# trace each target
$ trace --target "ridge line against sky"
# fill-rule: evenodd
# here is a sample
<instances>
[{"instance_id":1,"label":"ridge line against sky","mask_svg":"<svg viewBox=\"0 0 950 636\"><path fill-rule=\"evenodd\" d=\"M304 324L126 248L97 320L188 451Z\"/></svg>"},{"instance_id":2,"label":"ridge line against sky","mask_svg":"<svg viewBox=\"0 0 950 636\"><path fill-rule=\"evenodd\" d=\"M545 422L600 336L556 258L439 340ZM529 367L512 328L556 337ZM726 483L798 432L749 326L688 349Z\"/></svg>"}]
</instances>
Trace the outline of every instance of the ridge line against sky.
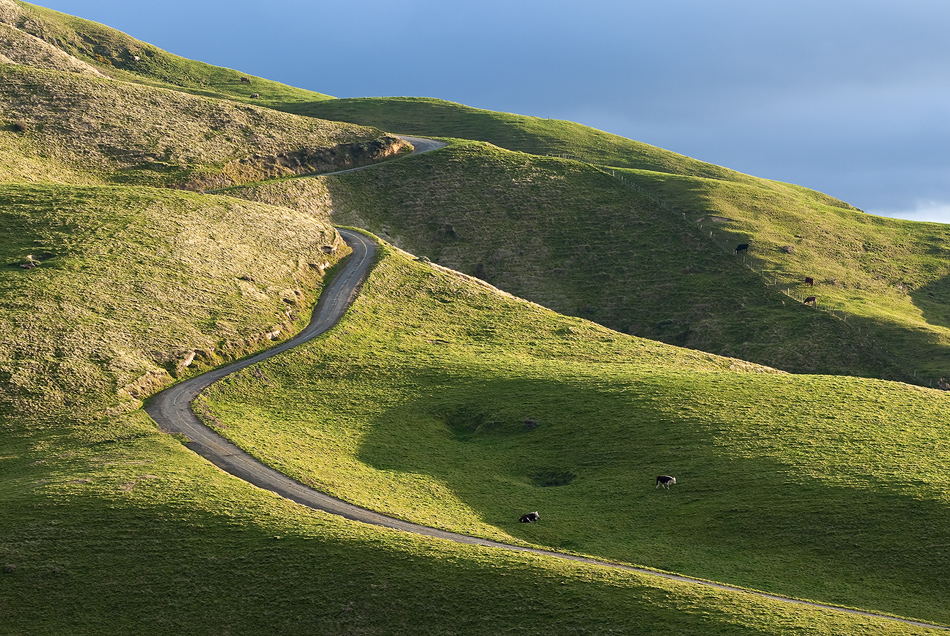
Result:
<instances>
[{"instance_id":1,"label":"ridge line against sky","mask_svg":"<svg viewBox=\"0 0 950 636\"><path fill-rule=\"evenodd\" d=\"M386 96L435 97L486 109L570 120L753 175L802 185L830 194L872 214L950 223L950 17L950 3L927 0L874 1L806 0L786 4L752 0L668 0L661 2L590 0L584 2L486 0L450 3L427 0L308 1L279 0L275 3L165 0L161 3L131 3L126 0L50 0L40 5L105 24L176 54L339 97Z\"/></svg>"}]
</instances>

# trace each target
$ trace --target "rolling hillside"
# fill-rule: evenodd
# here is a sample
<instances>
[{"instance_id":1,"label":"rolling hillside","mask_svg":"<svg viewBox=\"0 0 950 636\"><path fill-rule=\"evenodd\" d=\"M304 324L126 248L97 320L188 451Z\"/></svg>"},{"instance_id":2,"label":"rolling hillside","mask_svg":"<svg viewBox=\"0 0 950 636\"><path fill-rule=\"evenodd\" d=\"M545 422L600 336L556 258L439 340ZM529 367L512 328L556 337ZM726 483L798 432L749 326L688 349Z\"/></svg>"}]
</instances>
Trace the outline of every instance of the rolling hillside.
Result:
<instances>
[{"instance_id":1,"label":"rolling hillside","mask_svg":"<svg viewBox=\"0 0 950 636\"><path fill-rule=\"evenodd\" d=\"M873 217L832 197L798 186L756 178L576 124L481 110L432 99L368 98L299 104L289 108L300 112L407 133L485 141L506 149L535 155L509 174L499 174L502 165L515 166L521 159L494 160L502 153L484 148L490 159L476 160L471 145L444 159L394 164L378 176L354 175L342 179L332 198L334 214L343 222L363 221L404 248L486 279L507 290L565 313L586 317L618 330L725 355L732 355L792 371L863 375L945 387L950 374L950 297L947 286L950 234L947 226ZM788 304L812 296L843 325L816 328L813 322L791 325ZM734 246L750 242L749 256L738 260L758 274L736 287L722 271ZM610 175L617 183L601 180L595 191L572 180L585 171ZM770 308L748 317L750 292L771 295ZM532 247L514 259L511 237L531 236ZM551 228L538 230L539 221L570 235L571 254L567 239L551 237ZM640 218L628 211L653 205L647 222ZM549 166L566 165L552 157L590 165L552 170ZM609 191L633 190L604 204ZM805 287L805 277L816 279L817 287ZM444 236L449 225L461 239ZM708 249L705 259L697 258L697 249ZM495 233L507 222L505 238Z\"/></svg>"},{"instance_id":2,"label":"rolling hillside","mask_svg":"<svg viewBox=\"0 0 950 636\"><path fill-rule=\"evenodd\" d=\"M78 183L122 183L198 189L369 163L399 152L405 144L375 129L283 114L272 110L78 74L6 64L0 66L0 104L4 121L0 136L0 174L6 179L25 181L47 180Z\"/></svg>"},{"instance_id":3,"label":"rolling hillside","mask_svg":"<svg viewBox=\"0 0 950 636\"><path fill-rule=\"evenodd\" d=\"M329 221L366 227L411 252L428 257L435 262L477 276L509 292L564 313L584 317L625 333L753 361L791 371L904 378L902 367L837 318L811 309L779 292L784 286L767 285L691 221L662 207L653 198L628 187L603 171L580 162L507 151L486 144L459 142L444 150L383 165L371 171L318 179L295 180L228 190L229 195L323 211Z\"/></svg>"},{"instance_id":4,"label":"rolling hillside","mask_svg":"<svg viewBox=\"0 0 950 636\"><path fill-rule=\"evenodd\" d=\"M140 407L159 388L282 339L300 328L345 249L331 223L366 227L384 237L377 264L344 320L322 338L213 385L196 403L205 421L267 464L343 499L435 527L686 574L760 590L950 625L946 590L950 587L947 392L879 379L947 375L949 233L943 226L876 219L823 194L738 173L572 123L494 113L429 99L340 100L177 57L107 27L14 0L0 0L0 617L0 634L206 633L501 634L926 634L938 630L530 554L461 545L360 524L308 509L230 477L186 448L187 440L161 432ZM414 157L387 131L449 137L447 148ZM366 170L321 178L298 175L377 162ZM679 483L668 491L653 487L657 473L675 473ZM821 297L817 310L793 298L803 292ZM542 513L536 524L517 523L529 509ZM731 253L737 242L752 243L748 256Z\"/></svg>"},{"instance_id":5,"label":"rolling hillside","mask_svg":"<svg viewBox=\"0 0 950 636\"><path fill-rule=\"evenodd\" d=\"M665 569L781 594L948 621L945 591L950 583L950 559L932 547L950 542L950 467L946 460L950 431L939 424L948 405L946 393L883 381L784 374L768 368L623 335L579 319L566 318L400 254L388 254L377 267L343 325L324 341L242 372L211 387L198 408L218 431L262 460L301 481L368 508L419 523L502 541L527 543ZM670 471L679 481L669 492L654 489L653 478ZM520 513L539 509L540 523L520 524ZM900 521L909 517L920 522L909 528Z\"/></svg>"},{"instance_id":6,"label":"rolling hillside","mask_svg":"<svg viewBox=\"0 0 950 636\"><path fill-rule=\"evenodd\" d=\"M213 66L174 55L107 26L16 0L0 0L0 23L8 26L2 32L16 38L18 44L30 38L42 41L56 51L47 55L13 56L20 63L49 68L48 57L63 58L62 54L74 59L70 64L90 68L96 73L117 79L168 88L187 93L258 103L274 102L283 104L333 99L326 95L289 86L229 69Z\"/></svg>"}]
</instances>

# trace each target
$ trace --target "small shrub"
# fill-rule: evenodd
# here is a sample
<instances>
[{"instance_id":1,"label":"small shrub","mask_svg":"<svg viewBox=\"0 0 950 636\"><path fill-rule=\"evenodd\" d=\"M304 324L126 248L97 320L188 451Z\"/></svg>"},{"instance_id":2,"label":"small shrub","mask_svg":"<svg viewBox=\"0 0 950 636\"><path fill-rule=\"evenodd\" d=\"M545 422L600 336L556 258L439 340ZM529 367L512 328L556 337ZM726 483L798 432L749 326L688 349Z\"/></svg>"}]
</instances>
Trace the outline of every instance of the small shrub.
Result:
<instances>
[{"instance_id":1,"label":"small shrub","mask_svg":"<svg viewBox=\"0 0 950 636\"><path fill-rule=\"evenodd\" d=\"M567 485L573 482L576 478L576 474L569 470L561 469L547 469L535 473L530 477L535 486L544 487L554 487Z\"/></svg>"}]
</instances>

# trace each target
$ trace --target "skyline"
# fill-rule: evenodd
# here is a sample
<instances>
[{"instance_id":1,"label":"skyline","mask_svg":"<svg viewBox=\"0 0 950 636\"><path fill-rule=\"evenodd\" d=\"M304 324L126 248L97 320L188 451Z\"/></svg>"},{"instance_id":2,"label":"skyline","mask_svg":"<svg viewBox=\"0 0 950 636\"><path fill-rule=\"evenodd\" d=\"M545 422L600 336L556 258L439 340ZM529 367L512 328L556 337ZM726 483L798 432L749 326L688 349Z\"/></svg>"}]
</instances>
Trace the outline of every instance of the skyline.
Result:
<instances>
[{"instance_id":1,"label":"skyline","mask_svg":"<svg viewBox=\"0 0 950 636\"><path fill-rule=\"evenodd\" d=\"M573 121L756 176L798 184L830 194L872 214L950 223L950 81L950 48L943 34L950 21L950 6L931 1L869 2L806 0L792 5L733 0L712 4L691 0L673 0L663 4L596 0L580 6L564 2L484 2L448 4L419 0L308 3L288 0L266 6L241 0L224 5L208 0L127 3L116 0L52 0L41 5L108 25L175 54L339 97L406 96L435 97L479 108Z\"/></svg>"}]
</instances>

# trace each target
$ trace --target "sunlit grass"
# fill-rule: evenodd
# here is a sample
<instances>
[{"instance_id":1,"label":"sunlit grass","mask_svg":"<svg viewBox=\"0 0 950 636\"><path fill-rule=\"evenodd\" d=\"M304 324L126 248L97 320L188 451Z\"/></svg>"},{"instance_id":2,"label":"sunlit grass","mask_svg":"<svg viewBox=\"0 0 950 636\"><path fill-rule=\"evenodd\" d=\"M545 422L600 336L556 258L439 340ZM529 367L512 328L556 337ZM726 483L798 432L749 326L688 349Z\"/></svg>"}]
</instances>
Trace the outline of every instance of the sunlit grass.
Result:
<instances>
[{"instance_id":1,"label":"sunlit grass","mask_svg":"<svg viewBox=\"0 0 950 636\"><path fill-rule=\"evenodd\" d=\"M497 539L535 543L796 596L947 621L944 590L950 579L950 563L936 546L950 543L950 467L946 460L950 437L942 424L947 405L945 394L906 385L861 379L764 373L753 365L626 336L499 295L470 282L391 253L378 266L346 321L323 340L213 386L206 398L220 431L266 462L303 481L364 506L423 523ZM652 478L669 472L679 481L671 491L655 490ZM563 486L540 487L539 478L552 473L570 476ZM518 524L519 515L540 509L541 523Z\"/></svg>"}]
</instances>

